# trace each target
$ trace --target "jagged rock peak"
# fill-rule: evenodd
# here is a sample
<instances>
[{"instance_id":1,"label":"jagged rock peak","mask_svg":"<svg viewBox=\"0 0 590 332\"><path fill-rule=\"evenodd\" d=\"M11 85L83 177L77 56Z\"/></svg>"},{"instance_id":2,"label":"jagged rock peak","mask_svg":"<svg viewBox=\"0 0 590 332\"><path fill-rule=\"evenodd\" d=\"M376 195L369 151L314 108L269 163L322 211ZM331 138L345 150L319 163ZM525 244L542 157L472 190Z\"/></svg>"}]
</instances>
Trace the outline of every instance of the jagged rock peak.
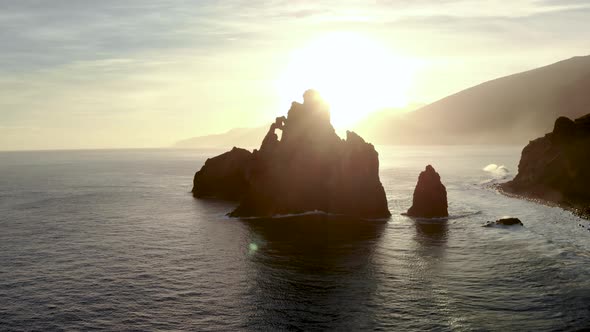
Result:
<instances>
[{"instance_id":1,"label":"jagged rock peak","mask_svg":"<svg viewBox=\"0 0 590 332\"><path fill-rule=\"evenodd\" d=\"M264 216L307 212L314 210L360 217L377 218L390 216L384 189L379 179L378 171L379 165L378 154L372 145L353 132L347 132L347 139L343 140L339 138L330 122L329 106L315 90L307 90L303 96L303 103L293 102L286 117L279 117L271 124L259 150L254 150L250 160L243 160L244 167L241 171L246 182L245 189L239 200L240 204L230 215L237 217ZM213 182L218 181L217 173L208 168ZM233 167L222 168L234 174ZM200 193L199 186L195 185L194 192ZM203 177L204 168L196 174ZM280 140L276 130L281 130L282 134Z\"/></svg>"}]
</instances>

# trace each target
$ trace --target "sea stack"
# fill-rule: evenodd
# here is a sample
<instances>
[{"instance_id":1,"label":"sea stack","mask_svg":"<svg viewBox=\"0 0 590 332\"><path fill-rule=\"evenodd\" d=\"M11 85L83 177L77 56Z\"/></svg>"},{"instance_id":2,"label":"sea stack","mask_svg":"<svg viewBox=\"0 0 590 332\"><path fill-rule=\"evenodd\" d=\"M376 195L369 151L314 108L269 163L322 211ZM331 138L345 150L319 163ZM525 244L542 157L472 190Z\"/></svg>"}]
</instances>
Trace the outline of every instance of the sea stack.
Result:
<instances>
[{"instance_id":1,"label":"sea stack","mask_svg":"<svg viewBox=\"0 0 590 332\"><path fill-rule=\"evenodd\" d=\"M574 121L566 117L560 117L556 120L553 131L540 138L533 140L523 149L518 168L518 173L512 181L499 185L503 191L558 204L563 207L573 209L587 218L590 213L590 164L590 113Z\"/></svg>"},{"instance_id":2,"label":"sea stack","mask_svg":"<svg viewBox=\"0 0 590 332\"><path fill-rule=\"evenodd\" d=\"M338 136L330 122L330 114L328 106L315 90L307 90L303 96L303 103L293 102L286 117L278 117L271 125L259 149L249 155L245 153L231 152L208 160L205 165L195 176L193 194L197 198L206 196L238 200L240 205L229 215L235 217L261 217L317 211L366 218L381 218L390 216L384 189L379 178L379 163L378 154L373 145L366 142L358 135L348 130L345 141ZM238 188L233 191L227 189L228 183L236 183ZM282 132L280 139L277 130Z\"/></svg>"},{"instance_id":3,"label":"sea stack","mask_svg":"<svg viewBox=\"0 0 590 332\"><path fill-rule=\"evenodd\" d=\"M409 216L424 218L439 218L448 216L448 205L446 188L441 182L440 176L431 165L428 165L423 172L420 173L416 187L413 196L413 206L405 213Z\"/></svg>"}]
</instances>

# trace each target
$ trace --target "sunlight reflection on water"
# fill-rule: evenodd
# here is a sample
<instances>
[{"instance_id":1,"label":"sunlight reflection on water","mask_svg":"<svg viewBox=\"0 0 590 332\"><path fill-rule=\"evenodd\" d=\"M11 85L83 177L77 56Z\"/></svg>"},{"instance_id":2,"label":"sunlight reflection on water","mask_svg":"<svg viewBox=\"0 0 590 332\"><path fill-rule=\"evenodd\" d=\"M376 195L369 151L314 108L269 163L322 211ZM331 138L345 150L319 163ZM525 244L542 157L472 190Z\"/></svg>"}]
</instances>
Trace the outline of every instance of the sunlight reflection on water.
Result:
<instances>
[{"instance_id":1,"label":"sunlight reflection on water","mask_svg":"<svg viewBox=\"0 0 590 332\"><path fill-rule=\"evenodd\" d=\"M284 330L288 329L357 330L546 330L582 328L589 325L590 280L590 233L580 226L590 224L558 209L505 197L479 184L491 177L481 169L492 163L516 170L520 149L501 147L380 147L381 175L393 216L387 221L364 221L319 214L264 220L236 220L224 216L235 204L213 200L194 200L189 194L192 175L205 159L216 152L160 150L0 154L0 234L0 325L6 330L86 330L90 328L156 330ZM411 204L411 196L419 173L427 163L434 165L448 189L450 218L437 220L412 219L401 215ZM517 216L526 226L518 229L481 228L485 222L506 215Z\"/></svg>"}]
</instances>

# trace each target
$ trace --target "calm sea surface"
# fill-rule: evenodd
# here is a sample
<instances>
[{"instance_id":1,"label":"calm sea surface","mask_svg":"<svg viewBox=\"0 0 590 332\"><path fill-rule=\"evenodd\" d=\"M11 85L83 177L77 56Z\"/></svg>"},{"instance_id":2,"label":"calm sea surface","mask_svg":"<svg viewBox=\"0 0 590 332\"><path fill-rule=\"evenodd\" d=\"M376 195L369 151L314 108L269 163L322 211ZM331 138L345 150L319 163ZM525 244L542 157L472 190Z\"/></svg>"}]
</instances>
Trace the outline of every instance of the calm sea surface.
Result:
<instances>
[{"instance_id":1,"label":"calm sea surface","mask_svg":"<svg viewBox=\"0 0 590 332\"><path fill-rule=\"evenodd\" d=\"M521 148L503 147L380 147L381 175L393 216L387 221L365 221L322 215L310 215L262 220L235 220L223 216L235 206L229 202L196 200L189 195L193 175L207 158L223 151L181 150L153 150L14 152L0 153L0 330L197 330L201 331L272 330L347 330L528 331L577 330L590 325L590 223L562 210L502 196L488 188L487 184L514 176ZM411 196L419 173L429 162L436 168L448 190L450 219L433 221L415 220L399 215L411 205ZM483 228L482 223L504 216L518 216L526 227L513 229ZM482 171L491 163L508 167L509 174Z\"/></svg>"}]
</instances>

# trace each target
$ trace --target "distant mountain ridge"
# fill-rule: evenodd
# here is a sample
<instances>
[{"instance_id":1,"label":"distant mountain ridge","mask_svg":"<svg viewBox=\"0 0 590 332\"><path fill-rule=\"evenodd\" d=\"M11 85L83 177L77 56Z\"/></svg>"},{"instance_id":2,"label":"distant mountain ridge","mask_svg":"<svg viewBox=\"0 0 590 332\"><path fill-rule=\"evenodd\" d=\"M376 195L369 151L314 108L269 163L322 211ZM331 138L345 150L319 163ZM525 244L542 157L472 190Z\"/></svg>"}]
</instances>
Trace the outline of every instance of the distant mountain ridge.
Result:
<instances>
[{"instance_id":1,"label":"distant mountain ridge","mask_svg":"<svg viewBox=\"0 0 590 332\"><path fill-rule=\"evenodd\" d=\"M266 134L271 123L263 126L246 128L235 128L223 133L199 136L190 138L176 142L173 146L175 148L224 148L228 149L234 147L237 141L240 146L248 148L255 148L259 146ZM425 105L423 104L411 104L404 108L396 108L384 109L379 112L386 113L393 113L397 114L406 113Z\"/></svg>"},{"instance_id":2,"label":"distant mountain ridge","mask_svg":"<svg viewBox=\"0 0 590 332\"><path fill-rule=\"evenodd\" d=\"M229 149L236 145L249 148L252 147L258 147L262 141L268 129L267 125L263 126L251 128L236 128L220 134L208 135L191 138L177 142L174 146L176 148L222 148Z\"/></svg>"},{"instance_id":3,"label":"distant mountain ridge","mask_svg":"<svg viewBox=\"0 0 590 332\"><path fill-rule=\"evenodd\" d=\"M546 66L488 81L461 91L411 112L405 112L398 110L386 110L374 113L354 127L353 130L375 144L506 144L524 144L532 139L550 131L556 118L562 116L577 118L590 112L590 55L575 57ZM265 135L268 125L263 127L234 129L222 134L191 138L177 143L175 147L192 148L231 148L237 141L243 146L257 146Z\"/></svg>"},{"instance_id":4,"label":"distant mountain ridge","mask_svg":"<svg viewBox=\"0 0 590 332\"><path fill-rule=\"evenodd\" d=\"M560 116L575 118L590 112L590 56L570 58L550 65L485 82L454 94L409 113L384 119L377 114L360 124L358 129L359 133L380 144L521 144L550 130L556 118Z\"/></svg>"}]
</instances>

